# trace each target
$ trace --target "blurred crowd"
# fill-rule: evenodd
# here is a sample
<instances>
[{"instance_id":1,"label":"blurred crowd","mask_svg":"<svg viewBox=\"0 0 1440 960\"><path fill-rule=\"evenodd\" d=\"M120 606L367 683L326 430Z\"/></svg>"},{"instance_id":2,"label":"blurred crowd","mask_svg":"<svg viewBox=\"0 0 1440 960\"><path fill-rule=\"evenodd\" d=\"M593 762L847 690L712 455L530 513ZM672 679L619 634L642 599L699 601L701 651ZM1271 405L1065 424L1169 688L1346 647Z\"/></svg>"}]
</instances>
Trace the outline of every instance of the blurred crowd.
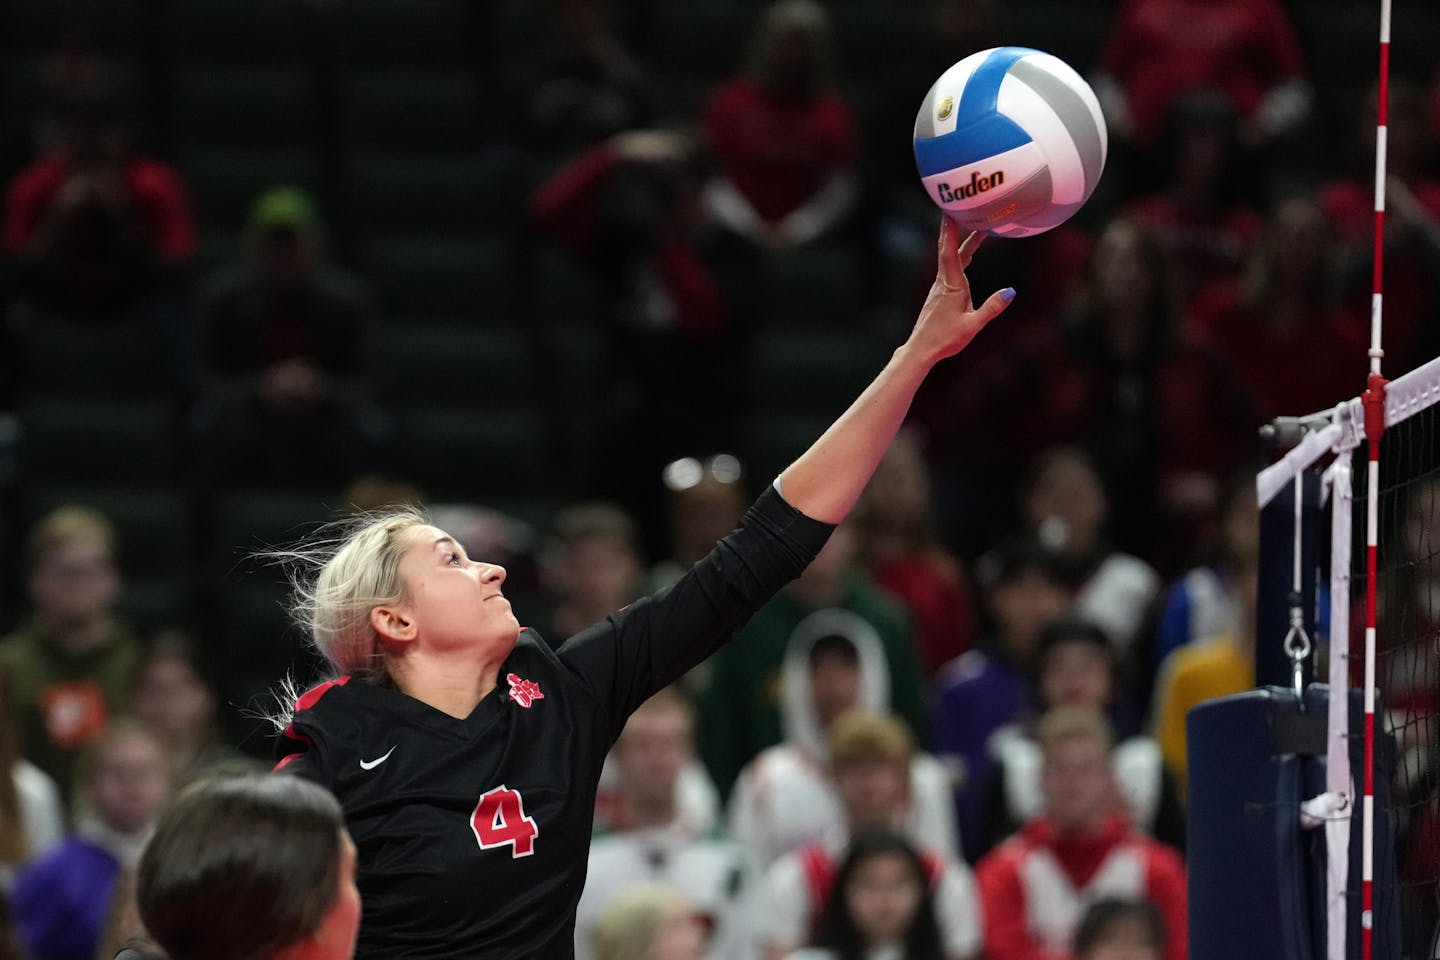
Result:
<instances>
[{"instance_id":1,"label":"blurred crowd","mask_svg":"<svg viewBox=\"0 0 1440 960\"><path fill-rule=\"evenodd\" d=\"M859 505L813 564L710 661L635 713L608 761L575 943L581 960L700 959L1184 960L1185 712L1199 701L1254 686L1258 428L1273 417L1319 412L1361 391L1369 336L1376 106L1373 78L1336 64L1370 63L1375 25L1341 0L1146 0L1000 4L987 0L397 2L198 4L138 1L45 15L12 3L1 26L0 177L0 960L111 960L134 921L133 866L175 788L205 773L266 769L265 697L285 674L306 680L318 664L284 616L284 578L251 556L353 512L419 503L474 556L504 564L516 612L552 643L680 576L898 344L933 275L937 213L916 182L908 140L916 106L944 67L979 48L1019 43L1061 54L1094 83L1109 125L1109 161L1099 191L1074 221L1035 239L987 242L970 271L978 292L1014 285L1015 305L963 355L938 367ZM1440 72L1432 66L1440 15L1399 8L1389 104L1384 365L1393 376L1440 353Z\"/></svg>"}]
</instances>

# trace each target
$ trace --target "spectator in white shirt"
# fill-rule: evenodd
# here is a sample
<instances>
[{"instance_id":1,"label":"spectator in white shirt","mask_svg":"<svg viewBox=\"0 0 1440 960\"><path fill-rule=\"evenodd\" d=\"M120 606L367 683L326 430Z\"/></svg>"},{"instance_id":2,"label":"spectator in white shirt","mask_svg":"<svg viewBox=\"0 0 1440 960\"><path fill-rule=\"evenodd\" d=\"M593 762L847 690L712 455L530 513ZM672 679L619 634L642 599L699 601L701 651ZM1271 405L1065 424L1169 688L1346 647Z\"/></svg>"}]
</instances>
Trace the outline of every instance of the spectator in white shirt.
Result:
<instances>
[{"instance_id":1,"label":"spectator in white shirt","mask_svg":"<svg viewBox=\"0 0 1440 960\"><path fill-rule=\"evenodd\" d=\"M845 823L843 804L830 775L833 729L838 719L850 711L888 712L890 677L883 646L875 630L864 618L845 610L830 607L811 614L796 628L789 643L782 672L782 702L786 740L763 751L742 770L729 802L730 833L762 869L783 855L825 838ZM956 856L959 848L950 776L941 762L927 754L911 753L908 788L904 792L903 826L914 839Z\"/></svg>"},{"instance_id":2,"label":"spectator in white shirt","mask_svg":"<svg viewBox=\"0 0 1440 960\"><path fill-rule=\"evenodd\" d=\"M661 690L632 714L609 757L616 781L609 809L591 847L587 883L576 912L576 960L596 960L595 937L603 916L618 900L637 887L660 886L682 895L709 929L706 960L752 960L755 949L748 908L753 884L742 849L713 835L704 822L687 813L681 782L685 771L693 767L695 752L693 710L677 687Z\"/></svg>"},{"instance_id":3,"label":"spectator in white shirt","mask_svg":"<svg viewBox=\"0 0 1440 960\"><path fill-rule=\"evenodd\" d=\"M907 728L897 719L884 715L851 713L836 722L831 737L831 766L835 787L841 799L844 821L823 839L778 859L766 872L762 884L759 918L763 956L777 960L800 947L816 941L823 909L834 888L840 862L852 839L867 829L903 830L911 779L909 775L913 746ZM949 850L937 849L908 833L925 868L945 958L955 960L977 956L981 942L981 912L973 875Z\"/></svg>"}]
</instances>

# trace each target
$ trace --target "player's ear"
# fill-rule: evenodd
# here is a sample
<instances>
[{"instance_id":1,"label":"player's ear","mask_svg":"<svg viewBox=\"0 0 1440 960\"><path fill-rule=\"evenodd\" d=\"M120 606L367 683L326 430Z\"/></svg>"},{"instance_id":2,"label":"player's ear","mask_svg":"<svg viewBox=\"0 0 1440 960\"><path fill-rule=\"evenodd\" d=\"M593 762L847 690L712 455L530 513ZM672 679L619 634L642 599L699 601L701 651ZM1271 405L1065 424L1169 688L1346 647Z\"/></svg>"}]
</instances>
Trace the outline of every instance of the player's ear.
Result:
<instances>
[{"instance_id":1,"label":"player's ear","mask_svg":"<svg viewBox=\"0 0 1440 960\"><path fill-rule=\"evenodd\" d=\"M415 621L403 607L386 605L372 608L369 617L372 627L383 640L397 642L407 642L415 639L417 632Z\"/></svg>"}]
</instances>

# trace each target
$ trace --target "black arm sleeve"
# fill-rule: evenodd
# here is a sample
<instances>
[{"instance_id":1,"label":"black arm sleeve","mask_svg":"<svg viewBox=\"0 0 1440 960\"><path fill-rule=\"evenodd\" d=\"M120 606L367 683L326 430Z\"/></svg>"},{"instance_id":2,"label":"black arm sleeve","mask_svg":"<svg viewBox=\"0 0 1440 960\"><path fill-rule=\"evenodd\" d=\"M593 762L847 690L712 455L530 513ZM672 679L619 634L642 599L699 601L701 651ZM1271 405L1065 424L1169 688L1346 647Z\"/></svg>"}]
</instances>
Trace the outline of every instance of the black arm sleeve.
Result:
<instances>
[{"instance_id":1,"label":"black arm sleeve","mask_svg":"<svg viewBox=\"0 0 1440 960\"><path fill-rule=\"evenodd\" d=\"M559 650L560 661L594 691L613 742L626 718L646 699L713 653L783 586L800 574L827 540L833 526L808 518L788 504L771 486L747 512L738 529L723 539L672 587L635 603L569 639Z\"/></svg>"}]
</instances>

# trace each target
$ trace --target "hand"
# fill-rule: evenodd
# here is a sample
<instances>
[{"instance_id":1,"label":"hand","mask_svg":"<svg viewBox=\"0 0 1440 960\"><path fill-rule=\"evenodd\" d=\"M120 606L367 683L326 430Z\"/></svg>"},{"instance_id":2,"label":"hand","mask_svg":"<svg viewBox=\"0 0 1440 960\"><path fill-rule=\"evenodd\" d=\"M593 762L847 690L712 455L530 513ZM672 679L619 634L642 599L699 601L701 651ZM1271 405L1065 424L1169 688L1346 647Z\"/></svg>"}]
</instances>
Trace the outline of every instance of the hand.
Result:
<instances>
[{"instance_id":1,"label":"hand","mask_svg":"<svg viewBox=\"0 0 1440 960\"><path fill-rule=\"evenodd\" d=\"M961 243L957 242L959 228L947 214L943 219L940 233L937 277L927 296L908 343L934 362L953 355L964 348L984 326L1006 309L1015 294L1012 287L994 293L977 308L973 303L969 284L964 272L984 238L983 234L973 232Z\"/></svg>"}]
</instances>

